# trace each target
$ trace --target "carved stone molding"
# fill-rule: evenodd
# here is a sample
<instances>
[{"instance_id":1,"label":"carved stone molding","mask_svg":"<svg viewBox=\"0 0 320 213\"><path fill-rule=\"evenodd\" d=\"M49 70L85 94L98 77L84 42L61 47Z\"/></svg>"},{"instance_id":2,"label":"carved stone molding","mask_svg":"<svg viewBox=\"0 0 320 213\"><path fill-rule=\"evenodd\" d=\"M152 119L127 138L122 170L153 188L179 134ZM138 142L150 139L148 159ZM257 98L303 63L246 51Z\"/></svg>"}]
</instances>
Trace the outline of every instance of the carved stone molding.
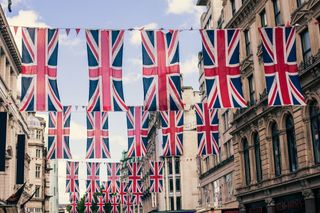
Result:
<instances>
[{"instance_id":1,"label":"carved stone molding","mask_svg":"<svg viewBox=\"0 0 320 213\"><path fill-rule=\"evenodd\" d=\"M273 206L275 206L275 202L274 199L270 198L266 198L265 201L268 207Z\"/></svg>"},{"instance_id":2,"label":"carved stone molding","mask_svg":"<svg viewBox=\"0 0 320 213\"><path fill-rule=\"evenodd\" d=\"M305 200L310 199L314 199L315 198L314 195L313 191L310 189L306 189L308 190L304 190L302 193L303 196Z\"/></svg>"}]
</instances>

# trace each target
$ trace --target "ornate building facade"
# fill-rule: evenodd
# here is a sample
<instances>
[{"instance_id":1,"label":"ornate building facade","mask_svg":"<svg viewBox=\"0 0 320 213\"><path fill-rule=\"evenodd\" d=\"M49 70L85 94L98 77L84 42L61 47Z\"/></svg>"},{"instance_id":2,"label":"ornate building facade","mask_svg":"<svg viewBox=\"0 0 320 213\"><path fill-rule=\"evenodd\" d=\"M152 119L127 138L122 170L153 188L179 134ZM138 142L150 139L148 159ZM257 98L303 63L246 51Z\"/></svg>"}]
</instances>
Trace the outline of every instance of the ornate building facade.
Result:
<instances>
[{"instance_id":1,"label":"ornate building facade","mask_svg":"<svg viewBox=\"0 0 320 213\"><path fill-rule=\"evenodd\" d=\"M245 0L241 1L233 0L223 0L221 16L212 22L219 28L239 28L243 29L241 33L240 54L242 84L245 97L249 104L249 107L234 112L231 120L232 128L231 132L234 157L234 184L235 193L241 212L320 212L320 144L319 140L320 112L320 89L319 85L320 55L320 33L319 29L320 11L320 2L315 0ZM258 27L284 25L287 24L296 25L297 60L299 67L299 73L303 91L306 99L306 106L298 107L267 107L267 101L265 79L263 70L261 40L258 31ZM198 1L203 4L211 4L206 1Z\"/></svg>"}]
</instances>

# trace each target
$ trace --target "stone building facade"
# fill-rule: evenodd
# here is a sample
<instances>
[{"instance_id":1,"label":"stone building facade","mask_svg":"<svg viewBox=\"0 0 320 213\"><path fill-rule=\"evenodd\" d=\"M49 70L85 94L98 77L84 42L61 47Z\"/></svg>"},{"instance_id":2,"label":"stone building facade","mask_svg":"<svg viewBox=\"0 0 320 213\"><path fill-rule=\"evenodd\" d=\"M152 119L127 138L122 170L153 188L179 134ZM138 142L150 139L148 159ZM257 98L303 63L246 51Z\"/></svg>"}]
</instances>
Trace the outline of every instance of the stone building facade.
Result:
<instances>
[{"instance_id":1,"label":"stone building facade","mask_svg":"<svg viewBox=\"0 0 320 213\"><path fill-rule=\"evenodd\" d=\"M197 162L197 151L197 142L196 123L195 112L192 107L195 103L201 102L201 97L199 93L194 91L191 87L183 87L182 92L182 97L185 104L184 118L183 151L183 155L180 157L161 157L162 153L162 137L158 114L153 114L150 119L149 143L147 149L147 156L141 159L143 166L143 186L148 189L149 185L148 175L149 169L148 163L150 160L155 161L164 161L164 187L163 192L155 194L146 193L143 198L143 212L159 212L157 211L167 212L176 211L181 212L185 211L194 212L198 204L198 191Z\"/></svg>"},{"instance_id":2,"label":"stone building facade","mask_svg":"<svg viewBox=\"0 0 320 213\"><path fill-rule=\"evenodd\" d=\"M26 205L26 212L49 212L49 200L51 196L50 191L50 182L49 178L50 170L49 163L46 157L47 151L45 145L44 135L46 124L45 120L41 117L37 117L33 114L30 114L28 118L28 124L30 131L30 138L28 142L27 152L30 156L31 159L29 173L29 184L34 192L34 196Z\"/></svg>"},{"instance_id":3,"label":"stone building facade","mask_svg":"<svg viewBox=\"0 0 320 213\"><path fill-rule=\"evenodd\" d=\"M320 56L320 33L319 29L320 11L320 2L315 0L222 0L222 12L219 18L214 21L218 28L241 28L240 59L242 83L245 98L249 102L249 107L234 112L231 122L232 126L231 132L234 156L234 182L235 196L239 202L240 212L320 212L320 166L320 151L319 132L320 120L319 116L320 92L319 84ZM296 26L296 41L297 59L301 84L307 105L300 107L268 107L267 102L265 78L263 70L261 40L258 31L258 27L284 25L289 24Z\"/></svg>"}]
</instances>

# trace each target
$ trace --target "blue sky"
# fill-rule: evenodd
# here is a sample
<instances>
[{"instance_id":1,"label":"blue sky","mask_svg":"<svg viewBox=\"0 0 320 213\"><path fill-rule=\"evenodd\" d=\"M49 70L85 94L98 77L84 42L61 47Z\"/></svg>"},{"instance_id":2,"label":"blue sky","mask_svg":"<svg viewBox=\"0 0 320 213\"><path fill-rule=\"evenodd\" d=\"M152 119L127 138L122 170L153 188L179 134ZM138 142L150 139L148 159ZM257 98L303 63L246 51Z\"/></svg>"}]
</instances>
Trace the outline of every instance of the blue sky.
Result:
<instances>
[{"instance_id":1,"label":"blue sky","mask_svg":"<svg viewBox=\"0 0 320 213\"><path fill-rule=\"evenodd\" d=\"M13 0L12 13L6 13L10 25L52 27L101 29L120 29L146 26L151 29L162 28L199 28L200 16L205 8L195 6L195 0L121 0L117 1L103 0L92 0L88 1L74 0ZM72 30L68 37L62 29L60 33L58 68L58 86L63 105L87 105L88 91L89 86L85 40L83 29L77 37ZM143 100L141 54L140 33L127 31L125 35L123 67L124 94L127 105L142 105ZM180 62L185 86L191 86L198 91L197 54L201 47L201 41L198 31L186 31L180 33ZM109 113L110 148L112 157L111 161L118 161L123 150L127 149L125 112ZM76 160L84 161L86 137L85 111L81 111L72 113L71 136L71 149L73 156ZM60 201L64 202L68 196L64 193L65 178L64 180L65 166L61 161L59 176ZM21 44L21 37L19 33L15 36L19 47ZM84 177L81 181L82 194L84 191ZM79 173L85 174L84 163ZM103 180L105 175L100 176ZM104 168L101 173L105 173Z\"/></svg>"}]
</instances>

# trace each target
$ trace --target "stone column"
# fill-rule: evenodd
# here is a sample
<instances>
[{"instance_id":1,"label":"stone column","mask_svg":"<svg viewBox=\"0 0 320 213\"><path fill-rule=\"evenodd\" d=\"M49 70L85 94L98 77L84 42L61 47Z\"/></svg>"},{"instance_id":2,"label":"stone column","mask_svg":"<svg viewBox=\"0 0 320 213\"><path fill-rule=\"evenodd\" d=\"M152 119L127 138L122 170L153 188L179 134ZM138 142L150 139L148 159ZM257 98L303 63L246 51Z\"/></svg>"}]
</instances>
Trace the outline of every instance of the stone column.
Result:
<instances>
[{"instance_id":1,"label":"stone column","mask_svg":"<svg viewBox=\"0 0 320 213\"><path fill-rule=\"evenodd\" d=\"M266 209L267 207L267 213L275 213L275 203L273 199L272 198L269 198L265 199L265 201L267 205Z\"/></svg>"},{"instance_id":2,"label":"stone column","mask_svg":"<svg viewBox=\"0 0 320 213\"><path fill-rule=\"evenodd\" d=\"M313 191L310 189L308 189L302 192L305 202L305 212L308 213L312 213L316 212L315 198L314 195Z\"/></svg>"}]
</instances>

